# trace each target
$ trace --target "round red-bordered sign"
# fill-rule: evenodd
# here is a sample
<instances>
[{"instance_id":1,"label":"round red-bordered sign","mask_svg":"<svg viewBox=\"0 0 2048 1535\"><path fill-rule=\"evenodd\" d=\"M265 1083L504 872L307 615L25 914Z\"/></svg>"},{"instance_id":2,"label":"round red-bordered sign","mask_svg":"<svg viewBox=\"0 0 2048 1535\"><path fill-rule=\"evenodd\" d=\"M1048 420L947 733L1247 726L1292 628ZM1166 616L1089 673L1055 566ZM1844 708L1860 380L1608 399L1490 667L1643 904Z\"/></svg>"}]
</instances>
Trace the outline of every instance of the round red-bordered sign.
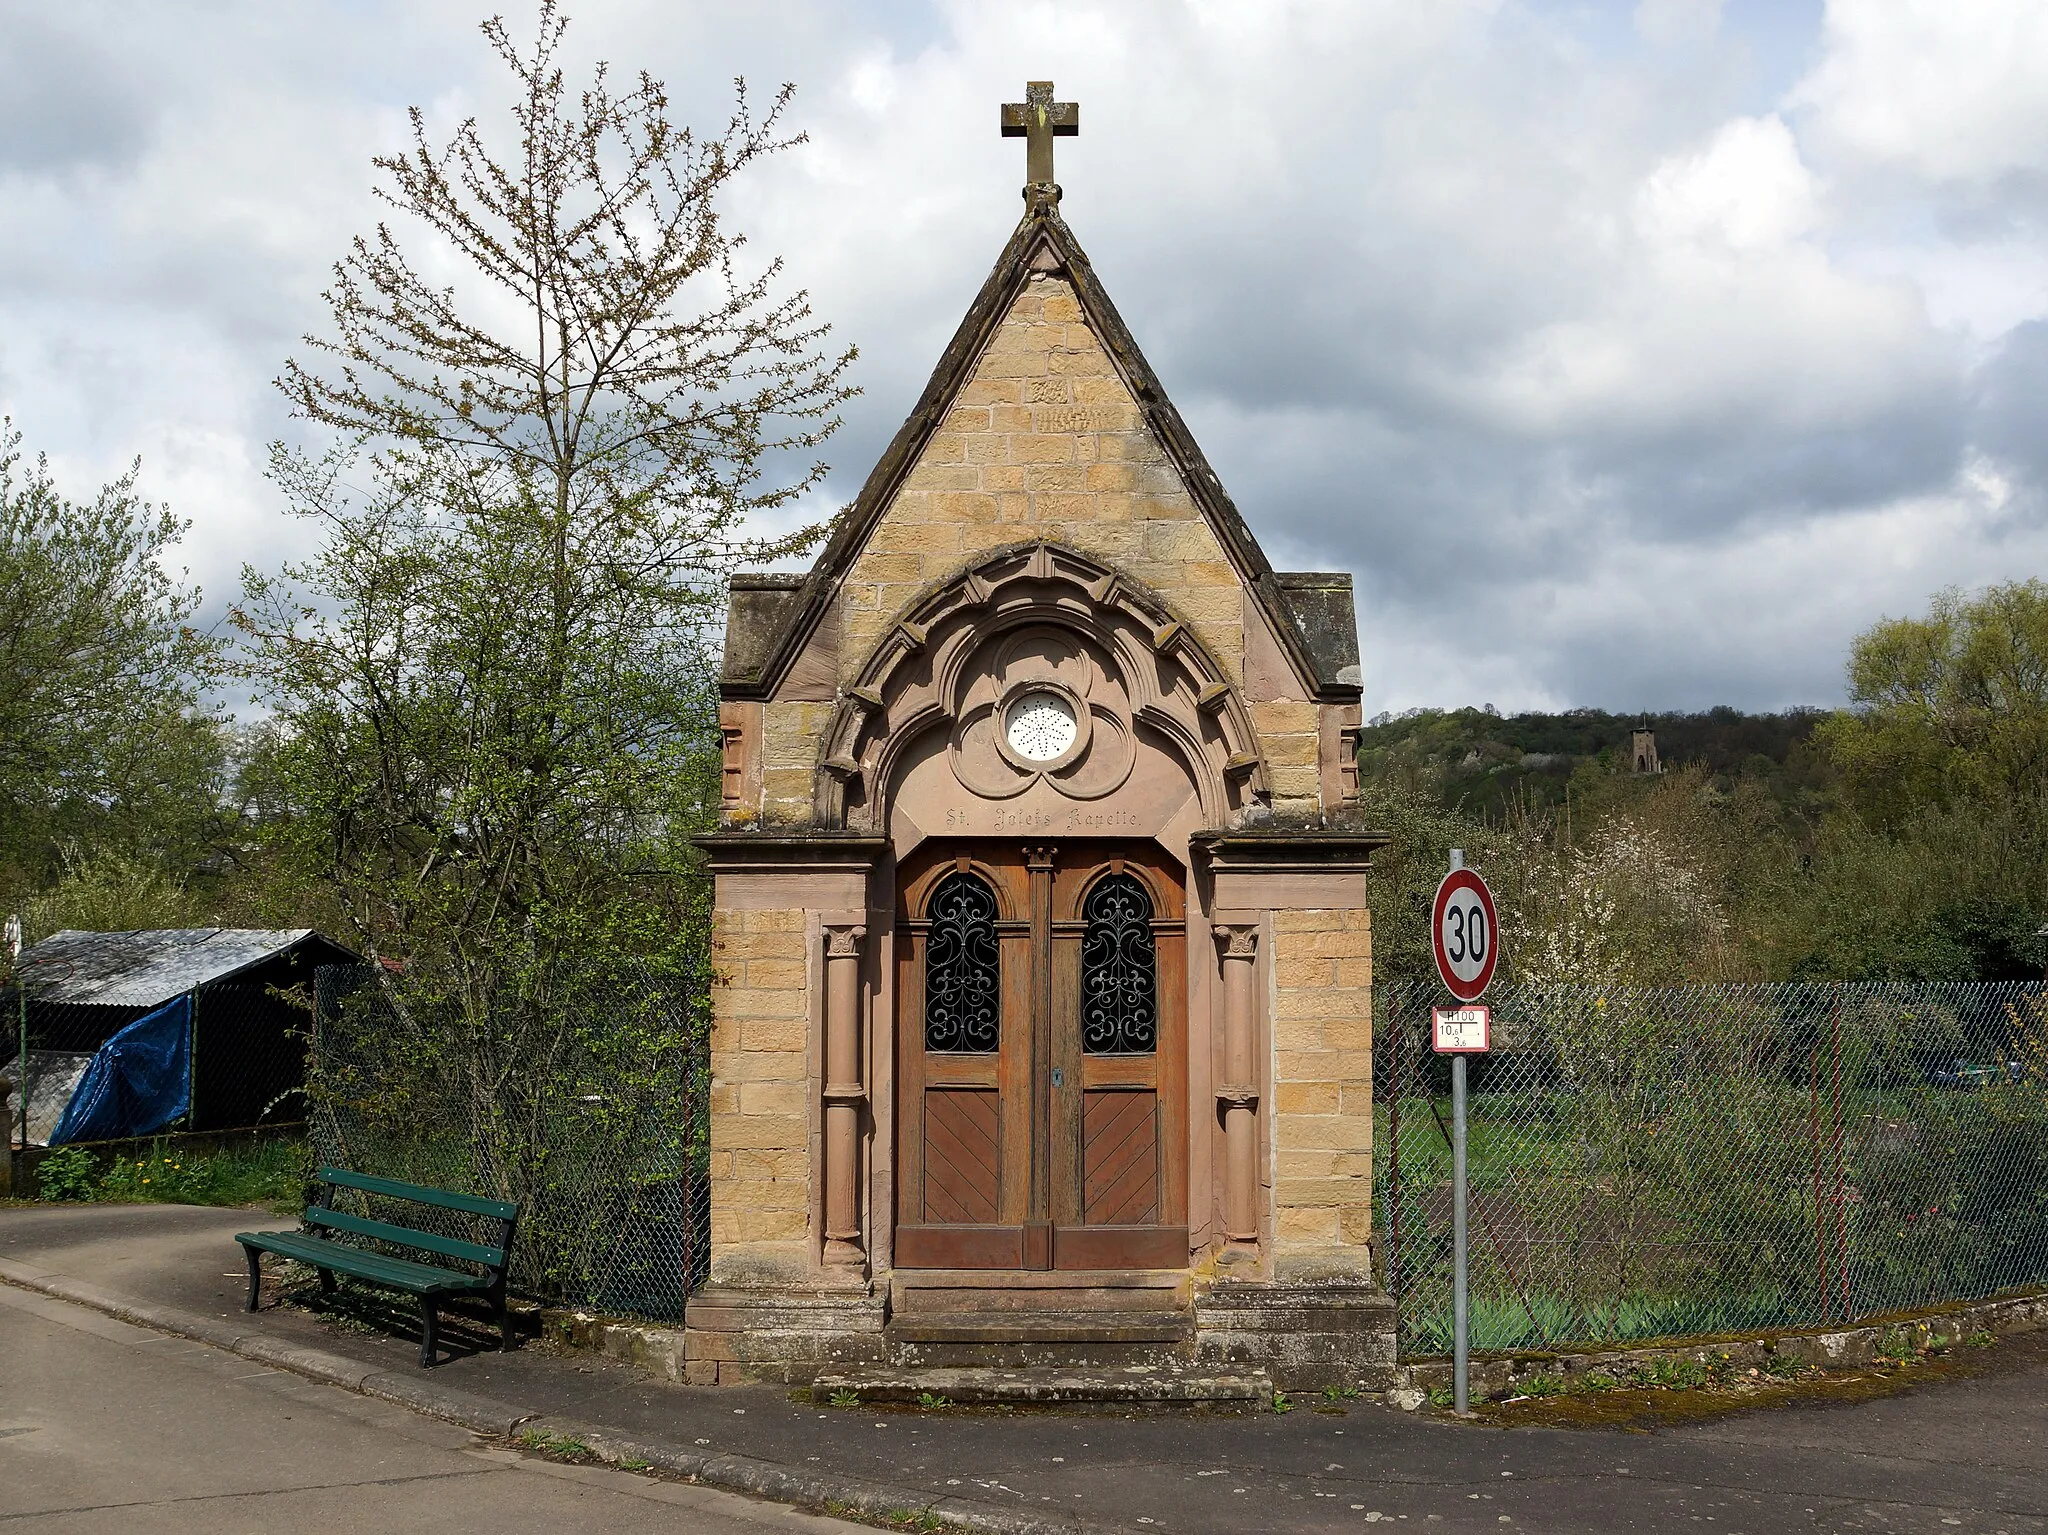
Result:
<instances>
[{"instance_id":1,"label":"round red-bordered sign","mask_svg":"<svg viewBox=\"0 0 2048 1535\"><path fill-rule=\"evenodd\" d=\"M1446 989L1460 1002L1473 1002L1484 994L1494 974L1499 950L1499 928L1493 896L1482 878L1472 869L1451 870L1439 886L1432 906L1432 936L1436 964Z\"/></svg>"}]
</instances>

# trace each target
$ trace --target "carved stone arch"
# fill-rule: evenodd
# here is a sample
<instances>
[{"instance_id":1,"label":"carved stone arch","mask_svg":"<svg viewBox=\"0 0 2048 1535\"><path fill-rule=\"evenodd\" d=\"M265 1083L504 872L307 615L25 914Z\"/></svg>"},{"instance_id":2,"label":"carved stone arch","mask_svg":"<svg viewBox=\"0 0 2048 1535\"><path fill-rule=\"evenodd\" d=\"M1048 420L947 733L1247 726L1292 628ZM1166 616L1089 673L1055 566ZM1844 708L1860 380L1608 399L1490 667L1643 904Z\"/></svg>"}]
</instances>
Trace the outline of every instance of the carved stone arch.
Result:
<instances>
[{"instance_id":1,"label":"carved stone arch","mask_svg":"<svg viewBox=\"0 0 2048 1535\"><path fill-rule=\"evenodd\" d=\"M1005 879L1004 872L978 857L962 856L935 865L917 875L901 892L902 908L912 923L926 920L930 901L937 886L953 873L967 873L976 877L990 892L995 902L998 922L1007 926L1029 922L1029 906L1021 901L1013 881Z\"/></svg>"},{"instance_id":2,"label":"carved stone arch","mask_svg":"<svg viewBox=\"0 0 2048 1535\"><path fill-rule=\"evenodd\" d=\"M1186 920L1185 883L1165 875L1160 868L1148 861L1110 857L1089 869L1084 878L1056 895L1053 917L1056 922L1080 921L1090 892L1112 874L1127 874L1143 888L1152 904L1155 924L1169 928Z\"/></svg>"},{"instance_id":3,"label":"carved stone arch","mask_svg":"<svg viewBox=\"0 0 2048 1535\"><path fill-rule=\"evenodd\" d=\"M1041 542L993 550L909 602L848 686L843 688L823 739L814 795L815 824L821 828L883 830L888 824L887 792L897 765L935 730L945 730L957 775L992 799L1017 792L1016 779L1050 782L1061 794L1080 801L1113 792L1120 752L1139 750L1139 726L1156 734L1177 756L1196 788L1206 825L1237 825L1268 799L1267 771L1249 710L1216 659L1163 599L1133 578L1070 546ZM1043 671L1046 685L1067 688L1101 739L1076 761L1034 773L1028 764L992 757L989 738L1006 674L1025 678ZM1072 656L1041 637L1068 636Z\"/></svg>"}]
</instances>

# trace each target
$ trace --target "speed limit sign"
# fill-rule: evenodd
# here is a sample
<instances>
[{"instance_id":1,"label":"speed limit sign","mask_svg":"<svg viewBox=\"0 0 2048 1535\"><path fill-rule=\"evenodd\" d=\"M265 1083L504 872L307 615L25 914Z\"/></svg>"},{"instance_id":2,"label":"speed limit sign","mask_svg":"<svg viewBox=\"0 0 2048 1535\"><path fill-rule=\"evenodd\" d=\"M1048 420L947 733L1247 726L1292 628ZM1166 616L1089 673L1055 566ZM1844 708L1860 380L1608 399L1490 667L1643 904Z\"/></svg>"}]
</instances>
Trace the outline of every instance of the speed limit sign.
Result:
<instances>
[{"instance_id":1,"label":"speed limit sign","mask_svg":"<svg viewBox=\"0 0 2048 1535\"><path fill-rule=\"evenodd\" d=\"M1445 987L1461 1002L1473 1002L1484 994L1495 972L1498 950L1498 923L1494 901L1486 884L1476 871L1460 867L1452 869L1437 889L1432 912L1433 947L1437 966Z\"/></svg>"}]
</instances>

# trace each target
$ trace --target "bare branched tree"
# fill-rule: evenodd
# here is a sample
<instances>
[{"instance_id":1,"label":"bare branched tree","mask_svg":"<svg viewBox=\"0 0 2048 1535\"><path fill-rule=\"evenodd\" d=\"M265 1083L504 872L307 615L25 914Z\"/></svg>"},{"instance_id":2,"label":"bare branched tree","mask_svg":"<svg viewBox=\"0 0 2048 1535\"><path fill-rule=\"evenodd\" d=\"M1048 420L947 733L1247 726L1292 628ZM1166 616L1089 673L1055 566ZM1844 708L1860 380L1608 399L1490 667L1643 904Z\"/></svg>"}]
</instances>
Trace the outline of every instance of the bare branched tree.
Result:
<instances>
[{"instance_id":1,"label":"bare branched tree","mask_svg":"<svg viewBox=\"0 0 2048 1535\"><path fill-rule=\"evenodd\" d=\"M298 415L342 434L324 456L275 451L273 473L295 510L325 528L322 550L278 576L248 571L236 621L249 637L248 670L276 711L265 780L288 810L272 819L275 843L369 953L395 961L380 982L416 1058L466 1110L479 1173L513 1190L543 1162L544 1133L577 1059L670 1060L677 1040L620 1004L624 976L703 977L708 903L686 835L716 818L718 734L709 630L722 608L718 578L735 560L807 546L817 532L750 540L752 520L798 500L825 472L809 453L835 428L851 351L828 355L804 294L778 298L780 262L743 270L744 241L721 222L716 199L737 174L795 141L780 124L789 89L756 121L745 99L716 140L673 125L659 81L616 94L602 65L574 92L559 62L566 19L544 0L536 43L523 52L498 18L482 30L517 82L512 150L500 155L474 120L437 149L416 110L410 152L378 160L382 198L407 219L354 242L326 295L334 328L278 379ZM456 286L428 278L447 267L466 274Z\"/></svg>"},{"instance_id":2,"label":"bare branched tree","mask_svg":"<svg viewBox=\"0 0 2048 1535\"><path fill-rule=\"evenodd\" d=\"M726 229L717 196L745 168L804 139L782 131L790 85L757 121L740 80L736 112L715 140L671 123L665 86L642 72L632 89L615 94L603 63L573 98L558 59L568 21L554 0L541 0L537 42L523 53L500 17L483 24L485 37L516 78L517 156L495 157L473 117L437 148L420 108L411 109L412 150L374 161L387 179L376 195L430 233L436 257L452 255L474 280L472 293L431 281L388 223L355 240L326 293L335 333L306 338L313 362L289 361L278 383L299 416L396 449L453 459L484 483L478 494L503 498L511 487L553 511L565 541L578 523L625 517L659 526L646 551L676 569L716 569L743 549L748 518L792 503L821 480L824 464L768 484L763 472L817 447L837 425L852 349L828 356L804 292L776 298L781 259L744 272L745 238ZM807 528L781 542L806 547L817 535Z\"/></svg>"}]
</instances>

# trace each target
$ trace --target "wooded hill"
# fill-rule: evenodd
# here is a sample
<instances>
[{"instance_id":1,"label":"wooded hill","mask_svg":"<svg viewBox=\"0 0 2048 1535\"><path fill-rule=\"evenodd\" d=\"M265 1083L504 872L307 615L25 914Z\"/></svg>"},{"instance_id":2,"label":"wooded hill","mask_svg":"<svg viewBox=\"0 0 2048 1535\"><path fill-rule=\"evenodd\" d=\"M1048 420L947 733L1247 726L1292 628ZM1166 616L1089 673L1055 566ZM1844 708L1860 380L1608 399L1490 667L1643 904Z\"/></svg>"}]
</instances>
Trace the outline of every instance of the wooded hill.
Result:
<instances>
[{"instance_id":1,"label":"wooded hill","mask_svg":"<svg viewBox=\"0 0 2048 1535\"><path fill-rule=\"evenodd\" d=\"M1696 768L1724 792L1746 778L1793 806L1814 799L1826 775L1826 766L1813 747L1813 732L1826 711L1808 708L1753 715L1723 705L1701 713L1614 713L1593 709L1502 716L1488 709L1418 709L1375 716L1361 734L1361 773L1368 779L1436 787L1446 806L1495 817L1517 804L1539 807L1562 803L1573 774L1589 767L1606 772L1631 771L1633 732L1646 726L1653 731L1661 764L1667 771Z\"/></svg>"}]
</instances>

